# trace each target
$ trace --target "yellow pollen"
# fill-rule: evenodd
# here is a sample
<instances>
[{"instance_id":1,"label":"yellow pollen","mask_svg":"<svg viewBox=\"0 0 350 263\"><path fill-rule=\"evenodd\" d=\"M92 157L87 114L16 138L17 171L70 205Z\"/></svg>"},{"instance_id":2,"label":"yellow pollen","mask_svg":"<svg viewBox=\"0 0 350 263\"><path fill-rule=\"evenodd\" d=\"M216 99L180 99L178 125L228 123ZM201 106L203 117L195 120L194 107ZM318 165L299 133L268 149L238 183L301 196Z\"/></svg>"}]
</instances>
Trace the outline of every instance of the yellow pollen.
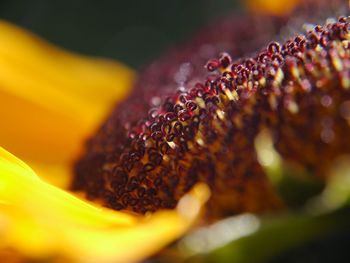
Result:
<instances>
[{"instance_id":1,"label":"yellow pollen","mask_svg":"<svg viewBox=\"0 0 350 263\"><path fill-rule=\"evenodd\" d=\"M290 101L290 103L288 103L288 109L291 113L295 114L298 113L299 109L299 108L296 102L294 101Z\"/></svg>"},{"instance_id":2,"label":"yellow pollen","mask_svg":"<svg viewBox=\"0 0 350 263\"><path fill-rule=\"evenodd\" d=\"M167 142L169 146L173 149L177 148L176 147L176 144L173 142Z\"/></svg>"}]
</instances>

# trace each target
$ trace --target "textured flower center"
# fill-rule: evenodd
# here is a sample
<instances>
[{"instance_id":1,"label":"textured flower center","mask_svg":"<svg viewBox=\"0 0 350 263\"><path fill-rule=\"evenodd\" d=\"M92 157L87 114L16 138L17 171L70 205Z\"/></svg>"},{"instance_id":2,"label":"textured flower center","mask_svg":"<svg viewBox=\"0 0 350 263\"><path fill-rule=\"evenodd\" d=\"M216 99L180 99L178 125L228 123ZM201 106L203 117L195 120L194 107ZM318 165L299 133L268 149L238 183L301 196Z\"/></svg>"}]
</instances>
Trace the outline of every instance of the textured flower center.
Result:
<instances>
[{"instance_id":1,"label":"textured flower center","mask_svg":"<svg viewBox=\"0 0 350 263\"><path fill-rule=\"evenodd\" d=\"M136 89L131 99L119 106L100 129L95 137L88 142L86 155L77 163L74 189L83 190L93 199L100 199L108 206L118 210L123 209L143 213L163 208L173 208L181 196L197 182L206 182L212 189L213 195L210 207L213 214L221 214L248 211L256 212L278 207L280 203L258 163L254 146L254 139L262 129L270 129L274 135L277 150L287 159L297 162L324 178L331 160L340 154L350 152L348 107L350 96L349 25L346 18L342 17L337 22L316 27L304 35L300 35L282 44L273 42L254 57L234 61L228 53L222 53L219 58L211 59L205 66L208 72L205 76L191 78L191 64L183 63L174 76L180 87L176 90L169 89L164 83L161 89L149 90L153 96L144 96L144 91ZM163 78L159 74L151 77Z\"/></svg>"}]
</instances>

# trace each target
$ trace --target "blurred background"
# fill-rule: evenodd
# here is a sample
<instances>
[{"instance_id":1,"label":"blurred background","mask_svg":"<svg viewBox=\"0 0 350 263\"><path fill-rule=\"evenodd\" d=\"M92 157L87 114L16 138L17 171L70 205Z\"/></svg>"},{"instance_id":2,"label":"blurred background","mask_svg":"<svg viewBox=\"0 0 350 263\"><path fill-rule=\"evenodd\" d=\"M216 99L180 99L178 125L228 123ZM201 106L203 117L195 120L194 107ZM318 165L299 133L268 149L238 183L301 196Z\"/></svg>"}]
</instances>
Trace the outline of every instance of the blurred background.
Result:
<instances>
[{"instance_id":1,"label":"blurred background","mask_svg":"<svg viewBox=\"0 0 350 263\"><path fill-rule=\"evenodd\" d=\"M218 1L206 0L186 0L166 1L162 0L138 1L107 0L103 1L83 0L63 0L57 1L35 0L31 1L19 0L0 0L0 18L5 19L30 30L58 45L67 49L86 54L107 57L122 61L134 68L138 68L160 54L167 48L187 38L199 28L216 18L232 12L240 12L239 0L222 0Z\"/></svg>"}]
</instances>

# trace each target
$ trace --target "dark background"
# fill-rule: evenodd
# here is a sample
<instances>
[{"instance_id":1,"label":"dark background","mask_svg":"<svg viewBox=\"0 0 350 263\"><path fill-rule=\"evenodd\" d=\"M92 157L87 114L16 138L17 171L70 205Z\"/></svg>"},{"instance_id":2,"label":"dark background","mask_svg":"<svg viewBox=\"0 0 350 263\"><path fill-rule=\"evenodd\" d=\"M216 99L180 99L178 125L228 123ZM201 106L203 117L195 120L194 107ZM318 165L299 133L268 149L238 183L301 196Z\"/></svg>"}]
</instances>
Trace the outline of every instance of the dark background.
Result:
<instances>
[{"instance_id":1,"label":"dark background","mask_svg":"<svg viewBox=\"0 0 350 263\"><path fill-rule=\"evenodd\" d=\"M22 26L63 47L80 53L108 57L120 60L135 68L138 68L159 55L167 48L190 37L197 29L218 17L223 16L232 11L239 12L239 5L236 0L141 0L137 1L113 0L98 1L94 0L59 0L55 1L43 0L28 1L22 0L0 0L0 18L8 20Z\"/></svg>"}]
</instances>

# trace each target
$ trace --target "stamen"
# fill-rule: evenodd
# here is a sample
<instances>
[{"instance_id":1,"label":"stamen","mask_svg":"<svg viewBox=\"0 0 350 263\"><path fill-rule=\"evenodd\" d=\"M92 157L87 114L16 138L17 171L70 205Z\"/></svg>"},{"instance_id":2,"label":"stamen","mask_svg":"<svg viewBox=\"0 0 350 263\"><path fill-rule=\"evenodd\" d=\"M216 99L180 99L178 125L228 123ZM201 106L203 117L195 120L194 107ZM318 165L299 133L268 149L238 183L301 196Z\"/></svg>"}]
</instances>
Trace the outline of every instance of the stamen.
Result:
<instances>
[{"instance_id":1,"label":"stamen","mask_svg":"<svg viewBox=\"0 0 350 263\"><path fill-rule=\"evenodd\" d=\"M213 195L210 208L213 214L220 214L247 211L255 212L278 207L281 203L269 184L257 159L253 140L263 128L273 131L276 148L284 159L297 162L321 177L325 177L332 160L339 155L350 152L349 125L346 106L350 98L350 77L349 20L343 16L337 22L316 27L309 32L282 43L272 42L256 56L248 59L233 61L230 55L224 53L218 58L211 59L205 66L210 73L198 83L198 79L186 81L179 91L159 90L153 91L151 98L157 98L157 102L145 100L144 91L136 90L131 99L118 107L94 138L89 141L87 153L77 164L74 188L86 191L90 197L102 199L106 205L118 210L124 209L142 213L163 208L173 208L181 196L197 182L206 182L212 189ZM129 131L125 130L125 120L131 113L134 121L128 121ZM331 120L332 125L321 124L324 119Z\"/></svg>"}]
</instances>

